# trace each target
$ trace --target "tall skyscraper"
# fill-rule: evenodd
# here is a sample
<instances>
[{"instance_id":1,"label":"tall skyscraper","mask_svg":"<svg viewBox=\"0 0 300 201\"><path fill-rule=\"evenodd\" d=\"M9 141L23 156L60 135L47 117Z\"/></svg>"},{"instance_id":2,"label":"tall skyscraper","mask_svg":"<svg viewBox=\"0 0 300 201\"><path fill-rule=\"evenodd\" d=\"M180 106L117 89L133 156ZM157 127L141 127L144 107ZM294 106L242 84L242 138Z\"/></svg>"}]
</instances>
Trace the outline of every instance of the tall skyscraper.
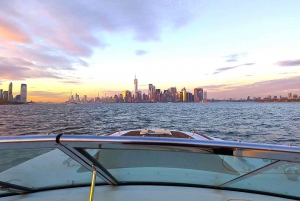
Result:
<instances>
[{"instance_id":1,"label":"tall skyscraper","mask_svg":"<svg viewBox=\"0 0 300 201\"><path fill-rule=\"evenodd\" d=\"M8 101L13 101L12 89L13 87L12 82L10 82L8 92Z\"/></svg>"},{"instance_id":2,"label":"tall skyscraper","mask_svg":"<svg viewBox=\"0 0 300 201\"><path fill-rule=\"evenodd\" d=\"M155 98L155 94L156 90L154 85L150 84L149 85L148 91L149 99L150 101L155 102L156 101Z\"/></svg>"},{"instance_id":3,"label":"tall skyscraper","mask_svg":"<svg viewBox=\"0 0 300 201\"><path fill-rule=\"evenodd\" d=\"M134 93L134 97L135 101L139 101L138 90L138 79L137 81L136 77L135 75L134 84L135 88Z\"/></svg>"},{"instance_id":4,"label":"tall skyscraper","mask_svg":"<svg viewBox=\"0 0 300 201\"><path fill-rule=\"evenodd\" d=\"M196 88L194 90L194 102L199 102L199 90L200 89Z\"/></svg>"},{"instance_id":5,"label":"tall skyscraper","mask_svg":"<svg viewBox=\"0 0 300 201\"><path fill-rule=\"evenodd\" d=\"M25 84L21 84L21 90L20 94L21 98L20 96L21 99L21 102L26 103L27 101L27 85Z\"/></svg>"},{"instance_id":6,"label":"tall skyscraper","mask_svg":"<svg viewBox=\"0 0 300 201\"><path fill-rule=\"evenodd\" d=\"M288 99L292 99L292 93L288 93Z\"/></svg>"},{"instance_id":7,"label":"tall skyscraper","mask_svg":"<svg viewBox=\"0 0 300 201\"><path fill-rule=\"evenodd\" d=\"M0 100L4 99L3 98L3 89L0 89Z\"/></svg>"},{"instance_id":8,"label":"tall skyscraper","mask_svg":"<svg viewBox=\"0 0 300 201\"><path fill-rule=\"evenodd\" d=\"M138 93L138 80L136 79L136 75L134 80L135 92L134 90L135 94Z\"/></svg>"},{"instance_id":9,"label":"tall skyscraper","mask_svg":"<svg viewBox=\"0 0 300 201\"><path fill-rule=\"evenodd\" d=\"M182 101L185 102L187 101L187 95L186 90L184 87L182 90Z\"/></svg>"},{"instance_id":10,"label":"tall skyscraper","mask_svg":"<svg viewBox=\"0 0 300 201\"><path fill-rule=\"evenodd\" d=\"M203 88L195 88L194 91L194 101L197 102L204 100L203 99L203 94L204 96L203 92Z\"/></svg>"},{"instance_id":11,"label":"tall skyscraper","mask_svg":"<svg viewBox=\"0 0 300 201\"><path fill-rule=\"evenodd\" d=\"M204 91L204 95L203 100L206 101L207 101L207 91Z\"/></svg>"}]
</instances>

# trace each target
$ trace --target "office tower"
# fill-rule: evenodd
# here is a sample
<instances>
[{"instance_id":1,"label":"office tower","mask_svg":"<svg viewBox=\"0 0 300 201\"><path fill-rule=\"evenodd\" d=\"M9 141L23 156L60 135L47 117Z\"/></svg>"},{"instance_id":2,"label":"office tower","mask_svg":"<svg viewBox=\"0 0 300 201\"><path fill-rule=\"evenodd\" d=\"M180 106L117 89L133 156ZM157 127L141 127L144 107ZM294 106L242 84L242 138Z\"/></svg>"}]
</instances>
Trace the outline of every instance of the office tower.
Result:
<instances>
[{"instance_id":1,"label":"office tower","mask_svg":"<svg viewBox=\"0 0 300 201\"><path fill-rule=\"evenodd\" d=\"M204 100L204 98L203 95L204 97L203 88L195 88L194 91L194 101L197 102Z\"/></svg>"},{"instance_id":2,"label":"office tower","mask_svg":"<svg viewBox=\"0 0 300 201\"><path fill-rule=\"evenodd\" d=\"M27 101L27 85L25 84L21 84L21 89L20 96L21 102L26 103Z\"/></svg>"},{"instance_id":3,"label":"office tower","mask_svg":"<svg viewBox=\"0 0 300 201\"><path fill-rule=\"evenodd\" d=\"M194 102L199 102L199 90L200 89L196 88L194 90Z\"/></svg>"},{"instance_id":4,"label":"office tower","mask_svg":"<svg viewBox=\"0 0 300 201\"><path fill-rule=\"evenodd\" d=\"M177 91L176 87L171 87L170 90L171 95L170 93L171 97L171 100L174 101L178 98L176 97L177 95Z\"/></svg>"},{"instance_id":5,"label":"office tower","mask_svg":"<svg viewBox=\"0 0 300 201\"><path fill-rule=\"evenodd\" d=\"M292 93L288 93L288 99L291 99L292 97Z\"/></svg>"},{"instance_id":6,"label":"office tower","mask_svg":"<svg viewBox=\"0 0 300 201\"><path fill-rule=\"evenodd\" d=\"M199 88L199 101L203 101L203 97L204 93L203 92L203 88Z\"/></svg>"},{"instance_id":7,"label":"office tower","mask_svg":"<svg viewBox=\"0 0 300 201\"><path fill-rule=\"evenodd\" d=\"M138 91L138 80L137 80L135 75L134 84L134 97L135 101L138 101L139 100Z\"/></svg>"},{"instance_id":8,"label":"office tower","mask_svg":"<svg viewBox=\"0 0 300 201\"><path fill-rule=\"evenodd\" d=\"M20 102L21 100L21 96L19 95L18 94L15 98L16 103L17 102Z\"/></svg>"},{"instance_id":9,"label":"office tower","mask_svg":"<svg viewBox=\"0 0 300 201\"><path fill-rule=\"evenodd\" d=\"M13 87L12 82L10 82L8 92L8 101L13 101L12 88Z\"/></svg>"},{"instance_id":10,"label":"office tower","mask_svg":"<svg viewBox=\"0 0 300 201\"><path fill-rule=\"evenodd\" d=\"M186 90L184 87L182 90L182 101L185 102L187 101L187 97Z\"/></svg>"},{"instance_id":11,"label":"office tower","mask_svg":"<svg viewBox=\"0 0 300 201\"><path fill-rule=\"evenodd\" d=\"M84 102L87 102L87 95L84 95Z\"/></svg>"},{"instance_id":12,"label":"office tower","mask_svg":"<svg viewBox=\"0 0 300 201\"><path fill-rule=\"evenodd\" d=\"M134 81L135 91L134 89L135 94L138 93L138 80L136 79L136 75Z\"/></svg>"},{"instance_id":13,"label":"office tower","mask_svg":"<svg viewBox=\"0 0 300 201\"><path fill-rule=\"evenodd\" d=\"M154 85L150 84L149 85L148 91L149 99L150 101L155 102L156 101L155 96L155 94L156 90Z\"/></svg>"},{"instance_id":14,"label":"office tower","mask_svg":"<svg viewBox=\"0 0 300 201\"><path fill-rule=\"evenodd\" d=\"M194 98L192 94L193 93L187 92L186 91L186 95L187 99L186 97L188 103L189 102L190 102L194 100Z\"/></svg>"},{"instance_id":15,"label":"office tower","mask_svg":"<svg viewBox=\"0 0 300 201\"><path fill-rule=\"evenodd\" d=\"M0 100L4 99L3 98L3 89L0 89Z\"/></svg>"},{"instance_id":16,"label":"office tower","mask_svg":"<svg viewBox=\"0 0 300 201\"><path fill-rule=\"evenodd\" d=\"M126 102L126 91L125 89L122 93L123 102Z\"/></svg>"},{"instance_id":17,"label":"office tower","mask_svg":"<svg viewBox=\"0 0 300 201\"><path fill-rule=\"evenodd\" d=\"M204 95L203 100L206 101L207 101L207 91L204 91Z\"/></svg>"},{"instance_id":18,"label":"office tower","mask_svg":"<svg viewBox=\"0 0 300 201\"><path fill-rule=\"evenodd\" d=\"M3 93L3 97L4 101L8 101L8 91L4 91Z\"/></svg>"}]
</instances>

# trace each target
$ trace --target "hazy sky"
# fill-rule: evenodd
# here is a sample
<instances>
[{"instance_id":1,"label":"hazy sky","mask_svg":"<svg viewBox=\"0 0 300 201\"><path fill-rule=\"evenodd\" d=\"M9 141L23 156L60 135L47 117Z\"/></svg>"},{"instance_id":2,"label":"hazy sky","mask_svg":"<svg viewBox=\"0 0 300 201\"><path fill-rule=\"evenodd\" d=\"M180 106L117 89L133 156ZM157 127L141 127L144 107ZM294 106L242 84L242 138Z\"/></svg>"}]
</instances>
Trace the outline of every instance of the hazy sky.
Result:
<instances>
[{"instance_id":1,"label":"hazy sky","mask_svg":"<svg viewBox=\"0 0 300 201\"><path fill-rule=\"evenodd\" d=\"M94 97L98 95L113 95L123 90L134 90L133 80L136 73L141 89L146 89L149 83L155 84L156 88L165 89L175 86L179 91L184 87L190 91L197 87L203 87L208 93L208 98L244 98L248 96L287 95L288 91L300 95L300 0L294 0L214 0L201 1L197 0L169 1L157 0L101 0L89 1L75 0L69 1L49 0L10 0L0 2L0 88L7 90L9 82L13 82L13 95L19 94L21 82L28 84L28 101L62 101L67 100L71 92Z\"/></svg>"}]
</instances>

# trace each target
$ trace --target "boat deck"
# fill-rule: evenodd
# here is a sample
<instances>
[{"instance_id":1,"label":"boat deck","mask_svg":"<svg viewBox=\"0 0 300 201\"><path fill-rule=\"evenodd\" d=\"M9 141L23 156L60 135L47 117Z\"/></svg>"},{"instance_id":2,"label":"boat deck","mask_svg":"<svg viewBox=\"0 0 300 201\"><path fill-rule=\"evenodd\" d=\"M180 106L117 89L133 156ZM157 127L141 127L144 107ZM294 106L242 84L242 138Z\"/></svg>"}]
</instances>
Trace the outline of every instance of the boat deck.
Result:
<instances>
[{"instance_id":1,"label":"boat deck","mask_svg":"<svg viewBox=\"0 0 300 201\"><path fill-rule=\"evenodd\" d=\"M140 134L141 131L139 130L135 130L137 131L130 131L122 135L123 136L135 136L142 137L140 136L147 137L158 137L175 138L181 138L194 139L194 138L182 132L176 131L171 131L171 135L169 134Z\"/></svg>"}]
</instances>

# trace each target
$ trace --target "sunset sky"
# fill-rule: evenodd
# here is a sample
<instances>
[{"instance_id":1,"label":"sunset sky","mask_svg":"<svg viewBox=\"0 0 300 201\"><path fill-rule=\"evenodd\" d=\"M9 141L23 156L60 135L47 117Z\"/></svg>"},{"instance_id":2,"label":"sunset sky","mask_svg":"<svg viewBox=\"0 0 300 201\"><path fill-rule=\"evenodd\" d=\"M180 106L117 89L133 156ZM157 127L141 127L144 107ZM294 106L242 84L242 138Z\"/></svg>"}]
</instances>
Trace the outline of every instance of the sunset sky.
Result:
<instances>
[{"instance_id":1,"label":"sunset sky","mask_svg":"<svg viewBox=\"0 0 300 201\"><path fill-rule=\"evenodd\" d=\"M190 91L197 87L203 87L208 93L208 98L243 98L256 96L279 95L287 96L288 91L300 95L300 0L204 0L177 0L100 0L90 1L74 0L70 1L52 0L10 0L0 2L0 89L8 90L8 83L13 81L13 92L14 96L20 93L20 85L25 82L28 87L28 100L62 102L67 100L71 93L90 97L119 94L123 90L134 90L133 80L136 73L140 90L146 90L149 83L155 84L156 88L165 89L176 86L179 91L184 87Z\"/></svg>"}]
</instances>

